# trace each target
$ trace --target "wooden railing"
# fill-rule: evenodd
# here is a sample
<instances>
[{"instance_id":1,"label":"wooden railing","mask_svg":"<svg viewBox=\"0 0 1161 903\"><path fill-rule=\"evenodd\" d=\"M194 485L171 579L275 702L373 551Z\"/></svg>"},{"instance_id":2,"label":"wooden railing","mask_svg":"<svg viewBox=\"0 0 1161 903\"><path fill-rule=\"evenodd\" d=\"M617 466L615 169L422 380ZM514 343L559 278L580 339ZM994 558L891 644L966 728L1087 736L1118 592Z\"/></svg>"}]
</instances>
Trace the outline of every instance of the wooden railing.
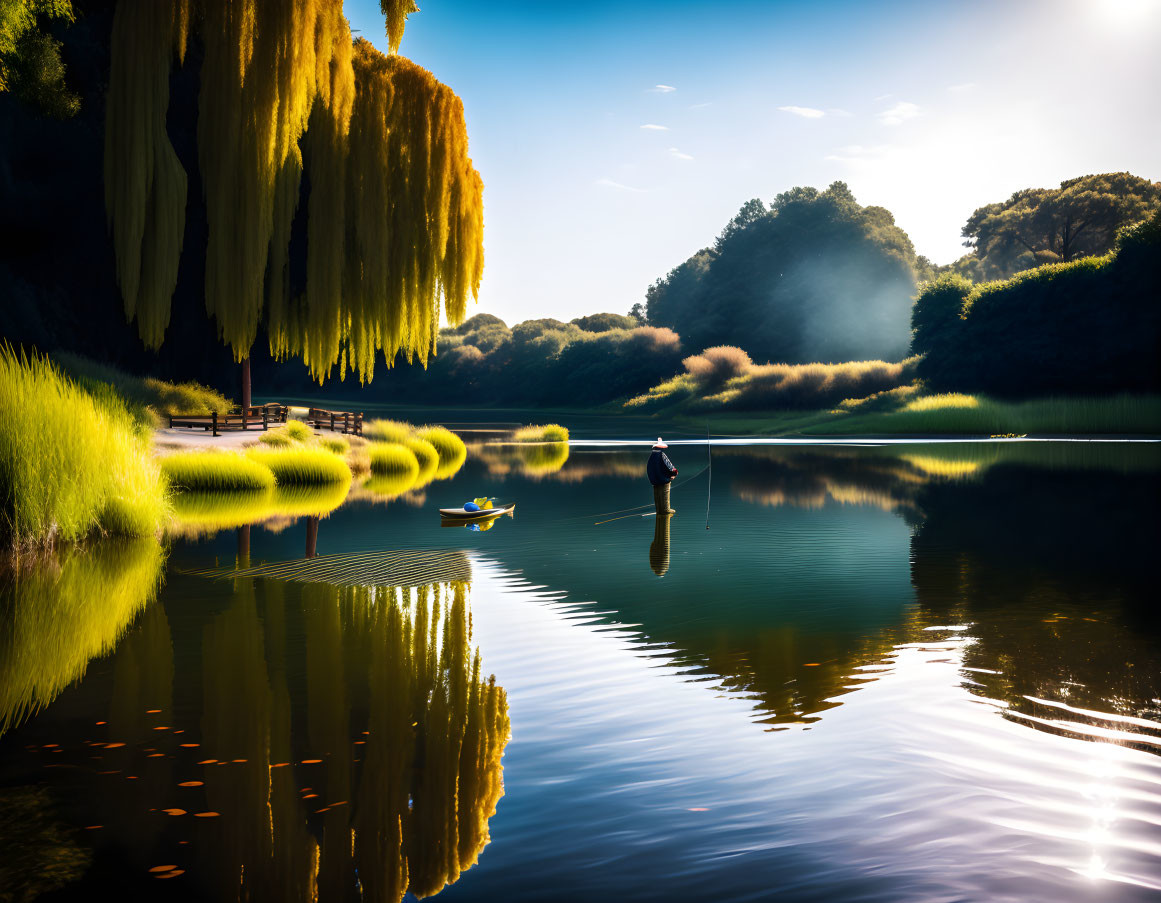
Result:
<instances>
[{"instance_id":1,"label":"wooden railing","mask_svg":"<svg viewBox=\"0 0 1161 903\"><path fill-rule=\"evenodd\" d=\"M169 428L203 429L211 432L216 437L224 430L241 430L256 429L267 430L270 426L285 423L288 418L288 407L274 402L263 405L251 406L244 409L238 408L229 413L221 414L215 411L209 416L200 415L190 416L169 416ZM363 412L336 411L311 407L305 421L318 429L328 429L362 436Z\"/></svg>"},{"instance_id":2,"label":"wooden railing","mask_svg":"<svg viewBox=\"0 0 1161 903\"><path fill-rule=\"evenodd\" d=\"M355 412L337 411L312 407L309 411L306 419L308 424L313 424L316 429L329 429L333 431L341 430L341 432L348 434L362 435L363 421L363 412Z\"/></svg>"}]
</instances>

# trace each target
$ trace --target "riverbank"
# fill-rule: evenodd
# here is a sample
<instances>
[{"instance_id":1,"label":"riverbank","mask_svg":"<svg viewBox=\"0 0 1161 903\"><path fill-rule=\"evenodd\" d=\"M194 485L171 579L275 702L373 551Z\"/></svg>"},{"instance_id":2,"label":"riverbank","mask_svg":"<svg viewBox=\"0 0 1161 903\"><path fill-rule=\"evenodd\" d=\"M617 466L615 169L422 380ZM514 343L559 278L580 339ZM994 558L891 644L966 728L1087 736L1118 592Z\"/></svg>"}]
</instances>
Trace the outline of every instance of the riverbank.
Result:
<instances>
[{"instance_id":1,"label":"riverbank","mask_svg":"<svg viewBox=\"0 0 1161 903\"><path fill-rule=\"evenodd\" d=\"M874 402L826 411L715 412L704 414L676 414L673 419L690 428L697 426L719 433L771 436L912 436L921 437L946 436L984 437L1019 435L1062 436L1161 436L1161 396L1121 396L1082 398L1055 398L1005 402L980 396L956 395L927 396L877 410L863 410Z\"/></svg>"}]
</instances>

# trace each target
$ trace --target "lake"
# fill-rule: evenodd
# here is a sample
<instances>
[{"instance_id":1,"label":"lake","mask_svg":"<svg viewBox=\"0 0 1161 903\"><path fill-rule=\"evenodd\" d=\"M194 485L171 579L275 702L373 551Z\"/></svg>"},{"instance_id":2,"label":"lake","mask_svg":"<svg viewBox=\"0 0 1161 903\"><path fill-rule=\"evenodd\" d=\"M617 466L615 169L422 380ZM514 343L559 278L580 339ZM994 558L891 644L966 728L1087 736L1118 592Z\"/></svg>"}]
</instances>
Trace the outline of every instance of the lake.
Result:
<instances>
[{"instance_id":1,"label":"lake","mask_svg":"<svg viewBox=\"0 0 1161 903\"><path fill-rule=\"evenodd\" d=\"M604 442L594 426L570 447L504 446L481 424L459 473L398 497L361 488L323 519L298 516L292 505L247 527L244 505L200 515L167 544L115 542L27 563L5 579L0 643L0 891L47 899L398 900L406 894L461 900L1103 901L1159 899L1161 887L1161 626L1157 598L1161 445L1123 442L851 443L679 443L668 451L678 468L671 519L654 517L644 468L649 446ZM517 501L516 511L481 530L442 526L435 509L480 496Z\"/></svg>"}]
</instances>

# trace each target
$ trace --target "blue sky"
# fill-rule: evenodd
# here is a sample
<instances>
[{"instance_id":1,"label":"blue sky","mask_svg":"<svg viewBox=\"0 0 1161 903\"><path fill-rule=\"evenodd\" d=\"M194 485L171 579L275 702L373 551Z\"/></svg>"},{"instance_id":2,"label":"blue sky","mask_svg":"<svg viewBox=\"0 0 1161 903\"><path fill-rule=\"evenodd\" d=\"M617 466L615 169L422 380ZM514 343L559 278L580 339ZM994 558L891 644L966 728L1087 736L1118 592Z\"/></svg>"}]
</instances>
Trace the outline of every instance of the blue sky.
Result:
<instances>
[{"instance_id":1,"label":"blue sky","mask_svg":"<svg viewBox=\"0 0 1161 903\"><path fill-rule=\"evenodd\" d=\"M513 322L534 317L569 318L601 310L626 312L652 281L713 240L727 220L752 196L768 201L789 187L847 181L861 202L891 209L920 252L943 264L962 254L960 228L973 209L1019 189L1093 172L1124 170L1161 180L1161 0L976 0L972 2L703 2L473 3L466 0L420 0L421 12L410 17L401 51L455 89L464 100L473 158L484 179L486 267L479 308ZM351 26L385 50L378 0L345 0Z\"/></svg>"}]
</instances>

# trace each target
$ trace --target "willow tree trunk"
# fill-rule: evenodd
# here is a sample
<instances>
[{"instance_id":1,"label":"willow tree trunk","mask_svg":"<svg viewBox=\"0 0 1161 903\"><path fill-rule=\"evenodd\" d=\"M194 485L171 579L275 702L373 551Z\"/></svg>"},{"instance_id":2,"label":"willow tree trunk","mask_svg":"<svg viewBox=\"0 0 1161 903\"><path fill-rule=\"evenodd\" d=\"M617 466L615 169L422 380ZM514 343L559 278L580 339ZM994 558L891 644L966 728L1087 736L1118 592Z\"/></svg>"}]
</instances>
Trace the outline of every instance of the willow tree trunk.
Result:
<instances>
[{"instance_id":1,"label":"willow tree trunk","mask_svg":"<svg viewBox=\"0 0 1161 903\"><path fill-rule=\"evenodd\" d=\"M240 377L241 383L241 403L243 416L247 413L252 404L250 362L249 356L242 361Z\"/></svg>"}]
</instances>

